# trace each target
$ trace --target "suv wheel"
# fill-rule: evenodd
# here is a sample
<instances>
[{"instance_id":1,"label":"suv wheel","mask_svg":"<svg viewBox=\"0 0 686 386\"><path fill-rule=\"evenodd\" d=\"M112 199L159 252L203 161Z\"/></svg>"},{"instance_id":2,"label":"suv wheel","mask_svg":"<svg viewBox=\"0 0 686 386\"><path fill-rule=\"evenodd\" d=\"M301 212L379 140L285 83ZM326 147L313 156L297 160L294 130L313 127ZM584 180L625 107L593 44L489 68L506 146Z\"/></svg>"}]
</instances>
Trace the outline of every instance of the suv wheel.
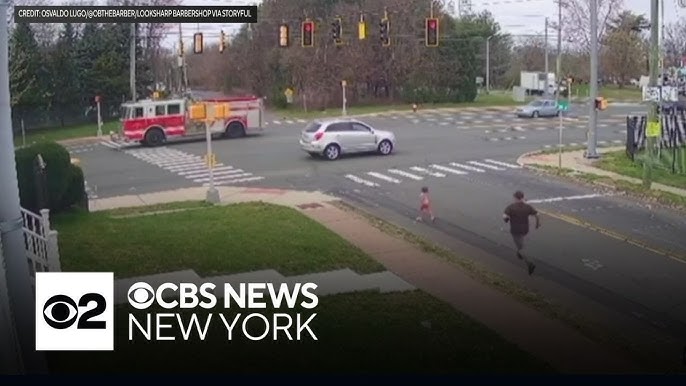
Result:
<instances>
[{"instance_id":1,"label":"suv wheel","mask_svg":"<svg viewBox=\"0 0 686 386\"><path fill-rule=\"evenodd\" d=\"M340 147L335 144L331 144L326 147L324 151L324 156L329 160L333 160L331 161L338 159L340 155Z\"/></svg>"}]
</instances>

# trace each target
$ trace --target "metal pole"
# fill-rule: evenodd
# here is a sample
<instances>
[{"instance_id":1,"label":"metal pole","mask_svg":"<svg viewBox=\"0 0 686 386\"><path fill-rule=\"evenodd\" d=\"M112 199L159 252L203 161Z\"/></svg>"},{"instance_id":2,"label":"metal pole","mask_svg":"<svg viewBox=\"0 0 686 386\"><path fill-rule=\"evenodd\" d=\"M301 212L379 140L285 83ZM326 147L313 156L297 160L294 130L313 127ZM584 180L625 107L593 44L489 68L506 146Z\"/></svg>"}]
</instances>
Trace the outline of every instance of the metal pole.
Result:
<instances>
[{"instance_id":1,"label":"metal pole","mask_svg":"<svg viewBox=\"0 0 686 386\"><path fill-rule=\"evenodd\" d=\"M549 47L548 40L548 19L546 16L545 21L544 40L545 48L544 46L545 58L545 92L544 90L545 95L549 95L549 54L548 45Z\"/></svg>"},{"instance_id":2,"label":"metal pole","mask_svg":"<svg viewBox=\"0 0 686 386\"><path fill-rule=\"evenodd\" d=\"M130 26L131 30L130 37L130 89L132 101L134 102L137 100L136 89L136 24L131 22Z\"/></svg>"},{"instance_id":3,"label":"metal pole","mask_svg":"<svg viewBox=\"0 0 686 386\"><path fill-rule=\"evenodd\" d=\"M22 139L22 146L24 147L26 146L25 129L25 124L24 119L21 119L21 123Z\"/></svg>"},{"instance_id":4,"label":"metal pole","mask_svg":"<svg viewBox=\"0 0 686 386\"><path fill-rule=\"evenodd\" d=\"M346 83L344 80L342 83L342 115L345 116L347 115L347 109L346 90Z\"/></svg>"},{"instance_id":5,"label":"metal pole","mask_svg":"<svg viewBox=\"0 0 686 386\"><path fill-rule=\"evenodd\" d=\"M209 174L209 187L206 194L206 201L213 204L217 204L220 202L220 198L219 193L214 184L214 174L213 170L214 166L214 158L212 150L212 135L210 130L212 122L208 120L205 121L206 134L207 154L206 158Z\"/></svg>"},{"instance_id":6,"label":"metal pole","mask_svg":"<svg viewBox=\"0 0 686 386\"><path fill-rule=\"evenodd\" d=\"M559 105L560 98L561 72L561 54L562 48L561 42L562 20L562 2L558 0L557 46L556 69L556 75L557 89L555 90L556 100L556 105ZM559 116L559 140L558 163L558 167L561 173L562 165L562 154L563 132L563 123L562 114L560 111ZM567 88L569 94L569 85L568 83Z\"/></svg>"},{"instance_id":7,"label":"metal pole","mask_svg":"<svg viewBox=\"0 0 686 386\"><path fill-rule=\"evenodd\" d=\"M97 109L97 136L100 137L102 136L102 128L101 109L101 104L99 99L96 103Z\"/></svg>"},{"instance_id":8,"label":"metal pole","mask_svg":"<svg viewBox=\"0 0 686 386\"><path fill-rule=\"evenodd\" d=\"M659 26L659 0L651 0L651 12L650 59L649 63L650 69L650 76L649 83L650 87L657 87L659 52L659 44L658 40ZM643 185L650 189L652 182L652 169L655 153L655 137L646 135L646 148L648 159L644 162ZM648 116L647 122L654 122L660 119L656 112L659 108L659 101L652 101L649 105Z\"/></svg>"},{"instance_id":9,"label":"metal pole","mask_svg":"<svg viewBox=\"0 0 686 386\"><path fill-rule=\"evenodd\" d=\"M486 93L489 94L490 92L490 41L493 36L493 34L486 39L486 72L485 76L486 86Z\"/></svg>"},{"instance_id":10,"label":"metal pole","mask_svg":"<svg viewBox=\"0 0 686 386\"><path fill-rule=\"evenodd\" d=\"M11 310L20 347L15 348L16 355L23 363L23 368L17 368L16 372L37 373L47 373L47 368L43 354L35 350L35 300L28 266L22 226L23 222L21 212L13 139L11 127L11 112L8 61L8 23L6 17L9 5L7 0L0 0L0 56L0 129L0 178L0 238L3 249L0 264L5 264L6 278Z\"/></svg>"},{"instance_id":11,"label":"metal pole","mask_svg":"<svg viewBox=\"0 0 686 386\"><path fill-rule=\"evenodd\" d=\"M595 102L598 95L598 7L597 0L590 0L590 52L590 84L589 125L587 139L587 149L585 155L586 158L599 158L597 151L597 111L595 106Z\"/></svg>"}]
</instances>

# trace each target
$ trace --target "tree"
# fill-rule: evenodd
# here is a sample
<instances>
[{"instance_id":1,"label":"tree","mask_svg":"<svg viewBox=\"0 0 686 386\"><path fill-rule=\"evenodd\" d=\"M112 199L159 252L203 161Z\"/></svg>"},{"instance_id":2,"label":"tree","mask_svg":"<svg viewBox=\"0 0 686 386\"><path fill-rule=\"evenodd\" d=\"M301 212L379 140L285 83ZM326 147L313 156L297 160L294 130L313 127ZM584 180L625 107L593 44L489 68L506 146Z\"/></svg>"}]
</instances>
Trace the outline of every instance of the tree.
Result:
<instances>
[{"instance_id":1,"label":"tree","mask_svg":"<svg viewBox=\"0 0 686 386\"><path fill-rule=\"evenodd\" d=\"M643 40L641 36L641 31L648 23L643 15L637 15L629 11L624 11L616 17L611 20L608 26L608 32L605 41L606 50L604 50L604 62L609 74L615 77L620 87L624 86L630 77L636 77L640 74L645 55Z\"/></svg>"},{"instance_id":2,"label":"tree","mask_svg":"<svg viewBox=\"0 0 686 386\"><path fill-rule=\"evenodd\" d=\"M586 54L590 54L591 38L590 0L556 0L562 1L563 9L563 30L564 34L570 42L576 44L581 51ZM598 10L598 31L597 38L599 42L603 42L606 35L609 22L617 18L623 8L624 4L624 0L597 0Z\"/></svg>"},{"instance_id":3,"label":"tree","mask_svg":"<svg viewBox=\"0 0 686 386\"><path fill-rule=\"evenodd\" d=\"M664 39L665 57L665 67L670 66L679 67L683 57L686 53L686 21L682 18L676 22L668 24L665 29Z\"/></svg>"},{"instance_id":4,"label":"tree","mask_svg":"<svg viewBox=\"0 0 686 386\"><path fill-rule=\"evenodd\" d=\"M66 116L70 116L78 112L80 105L74 102L79 101L81 86L80 74L77 65L77 57L76 52L77 36L73 25L69 23L64 25L56 44L51 53L51 73L61 75L51 77L51 81L52 101L51 106L59 118L60 126L64 126Z\"/></svg>"},{"instance_id":5,"label":"tree","mask_svg":"<svg viewBox=\"0 0 686 386\"><path fill-rule=\"evenodd\" d=\"M18 23L11 36L10 49L10 61L9 65L10 79L11 101L13 112L16 118L22 120L31 109L41 106L44 100L43 97L46 91L43 84L44 76L44 70L41 65L42 59L40 52L31 27L25 23Z\"/></svg>"}]
</instances>

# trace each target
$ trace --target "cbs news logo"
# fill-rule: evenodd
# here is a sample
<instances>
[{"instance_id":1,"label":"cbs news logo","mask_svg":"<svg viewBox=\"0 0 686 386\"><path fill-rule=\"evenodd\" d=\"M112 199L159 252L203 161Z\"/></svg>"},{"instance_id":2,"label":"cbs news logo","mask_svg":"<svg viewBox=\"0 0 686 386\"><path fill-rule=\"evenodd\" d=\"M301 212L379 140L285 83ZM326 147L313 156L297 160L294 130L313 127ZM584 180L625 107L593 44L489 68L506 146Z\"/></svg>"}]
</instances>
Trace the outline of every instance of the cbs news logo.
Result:
<instances>
[{"instance_id":1,"label":"cbs news logo","mask_svg":"<svg viewBox=\"0 0 686 386\"><path fill-rule=\"evenodd\" d=\"M114 351L114 273L77 273L55 272L36 272L36 351Z\"/></svg>"}]
</instances>

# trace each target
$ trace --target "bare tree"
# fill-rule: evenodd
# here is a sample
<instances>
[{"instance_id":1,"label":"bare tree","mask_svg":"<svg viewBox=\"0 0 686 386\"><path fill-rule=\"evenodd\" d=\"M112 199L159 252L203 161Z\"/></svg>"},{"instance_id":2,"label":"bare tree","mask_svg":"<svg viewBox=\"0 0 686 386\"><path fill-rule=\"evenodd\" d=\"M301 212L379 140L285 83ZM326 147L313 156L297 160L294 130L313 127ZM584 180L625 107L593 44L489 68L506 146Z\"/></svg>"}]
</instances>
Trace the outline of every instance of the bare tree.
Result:
<instances>
[{"instance_id":1,"label":"bare tree","mask_svg":"<svg viewBox=\"0 0 686 386\"><path fill-rule=\"evenodd\" d=\"M668 24L665 29L664 39L665 57L665 66L679 66L682 59L686 52L686 21L682 18L676 22Z\"/></svg>"},{"instance_id":2,"label":"bare tree","mask_svg":"<svg viewBox=\"0 0 686 386\"><path fill-rule=\"evenodd\" d=\"M564 9L563 32L569 41L574 43L583 52L587 54L590 53L591 39L590 32L591 28L590 11L590 0L557 0L561 1ZM623 9L624 5L624 0L597 0L598 10L598 33L597 38L599 42L603 42L607 32L609 23L619 15Z\"/></svg>"}]
</instances>

